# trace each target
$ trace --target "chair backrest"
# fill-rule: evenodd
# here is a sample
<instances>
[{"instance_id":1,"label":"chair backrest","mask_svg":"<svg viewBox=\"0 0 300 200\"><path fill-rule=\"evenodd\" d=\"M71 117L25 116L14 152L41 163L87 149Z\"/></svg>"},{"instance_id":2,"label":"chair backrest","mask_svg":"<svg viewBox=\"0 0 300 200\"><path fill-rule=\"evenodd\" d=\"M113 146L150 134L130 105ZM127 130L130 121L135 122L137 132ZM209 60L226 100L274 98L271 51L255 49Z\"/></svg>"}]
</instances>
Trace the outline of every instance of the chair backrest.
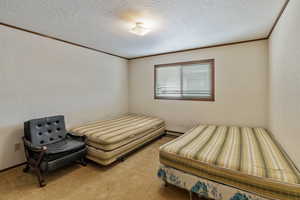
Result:
<instances>
[{"instance_id":1,"label":"chair backrest","mask_svg":"<svg viewBox=\"0 0 300 200\"><path fill-rule=\"evenodd\" d=\"M30 141L33 145L37 145L40 146L49 144L57 142L63 140L66 136L66 130L65 125L64 116L60 115L58 116L54 116L36 119L29 120L24 123L24 134L26 139Z\"/></svg>"}]
</instances>

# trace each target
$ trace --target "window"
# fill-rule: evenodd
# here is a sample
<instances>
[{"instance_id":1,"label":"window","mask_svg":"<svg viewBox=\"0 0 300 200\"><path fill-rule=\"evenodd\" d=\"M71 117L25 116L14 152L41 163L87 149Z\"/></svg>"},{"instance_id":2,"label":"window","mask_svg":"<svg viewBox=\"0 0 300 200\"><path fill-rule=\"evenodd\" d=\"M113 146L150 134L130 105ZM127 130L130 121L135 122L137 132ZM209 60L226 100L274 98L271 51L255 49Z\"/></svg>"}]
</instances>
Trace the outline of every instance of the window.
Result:
<instances>
[{"instance_id":1,"label":"window","mask_svg":"<svg viewBox=\"0 0 300 200\"><path fill-rule=\"evenodd\" d=\"M211 60L206 60L186 62L169 64L154 65L155 75L155 99L163 99L186 100L193 100L210 101L214 101L214 59L209 59Z\"/></svg>"}]
</instances>

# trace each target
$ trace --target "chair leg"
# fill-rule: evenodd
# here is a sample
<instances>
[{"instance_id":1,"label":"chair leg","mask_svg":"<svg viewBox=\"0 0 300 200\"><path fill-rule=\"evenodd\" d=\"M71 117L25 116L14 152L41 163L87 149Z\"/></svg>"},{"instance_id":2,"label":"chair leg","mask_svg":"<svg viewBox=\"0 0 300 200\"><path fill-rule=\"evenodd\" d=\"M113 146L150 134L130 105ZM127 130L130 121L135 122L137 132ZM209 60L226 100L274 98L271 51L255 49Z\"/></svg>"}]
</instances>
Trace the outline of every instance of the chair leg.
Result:
<instances>
[{"instance_id":1,"label":"chair leg","mask_svg":"<svg viewBox=\"0 0 300 200\"><path fill-rule=\"evenodd\" d=\"M27 163L25 167L24 169L23 167L23 172L26 173L29 171L30 167L31 166Z\"/></svg>"},{"instance_id":2,"label":"chair leg","mask_svg":"<svg viewBox=\"0 0 300 200\"><path fill-rule=\"evenodd\" d=\"M38 180L40 187L42 187L46 186L46 183L43 175L40 169L39 168L35 168L35 170Z\"/></svg>"}]
</instances>

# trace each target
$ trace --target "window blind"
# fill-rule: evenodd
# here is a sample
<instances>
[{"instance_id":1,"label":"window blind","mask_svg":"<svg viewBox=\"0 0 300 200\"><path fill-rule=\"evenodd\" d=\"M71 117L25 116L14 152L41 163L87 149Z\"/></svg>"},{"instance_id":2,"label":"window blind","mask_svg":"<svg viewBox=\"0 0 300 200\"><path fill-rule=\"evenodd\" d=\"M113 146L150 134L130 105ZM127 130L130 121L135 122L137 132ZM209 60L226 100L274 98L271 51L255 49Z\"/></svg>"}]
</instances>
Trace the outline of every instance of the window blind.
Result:
<instances>
[{"instance_id":1,"label":"window blind","mask_svg":"<svg viewBox=\"0 0 300 200\"><path fill-rule=\"evenodd\" d=\"M156 78L155 83L155 96L159 98L190 99L207 99L212 98L213 93L212 88L212 62L204 63L194 63L194 62L190 64L189 63L179 64L169 64L165 66L157 66L155 69L155 74Z\"/></svg>"}]
</instances>

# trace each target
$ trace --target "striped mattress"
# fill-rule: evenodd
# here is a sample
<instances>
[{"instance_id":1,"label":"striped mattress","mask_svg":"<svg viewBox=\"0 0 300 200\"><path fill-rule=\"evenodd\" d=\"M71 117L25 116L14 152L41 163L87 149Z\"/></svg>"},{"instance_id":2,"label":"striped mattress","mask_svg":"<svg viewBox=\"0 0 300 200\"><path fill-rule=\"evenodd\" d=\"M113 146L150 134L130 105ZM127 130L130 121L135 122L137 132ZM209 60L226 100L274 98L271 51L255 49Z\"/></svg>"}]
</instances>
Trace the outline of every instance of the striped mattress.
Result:
<instances>
[{"instance_id":1,"label":"striped mattress","mask_svg":"<svg viewBox=\"0 0 300 200\"><path fill-rule=\"evenodd\" d=\"M83 135L87 136L88 140L88 157L101 164L107 165L114 161L119 157L125 153L136 148L142 144L163 134L165 127L164 121L159 118L136 114L128 114L110 120L98 121L92 122L79 127L73 128L69 131L77 135Z\"/></svg>"},{"instance_id":2,"label":"striped mattress","mask_svg":"<svg viewBox=\"0 0 300 200\"><path fill-rule=\"evenodd\" d=\"M202 177L219 182L264 196L275 199L300 199L300 173L285 153L280 146L266 130L262 128L235 127L208 125L200 125L195 127L180 137L164 145L160 149L160 160L162 164Z\"/></svg>"},{"instance_id":3,"label":"striped mattress","mask_svg":"<svg viewBox=\"0 0 300 200\"><path fill-rule=\"evenodd\" d=\"M88 145L88 153L87 157L91 160L92 160L102 165L108 165L113 162L115 161L122 156L138 148L146 143L151 141L156 138L157 138L163 134L164 134L164 127L162 127L154 131L149 132L144 136L128 143L116 149L109 151L105 151Z\"/></svg>"}]
</instances>

